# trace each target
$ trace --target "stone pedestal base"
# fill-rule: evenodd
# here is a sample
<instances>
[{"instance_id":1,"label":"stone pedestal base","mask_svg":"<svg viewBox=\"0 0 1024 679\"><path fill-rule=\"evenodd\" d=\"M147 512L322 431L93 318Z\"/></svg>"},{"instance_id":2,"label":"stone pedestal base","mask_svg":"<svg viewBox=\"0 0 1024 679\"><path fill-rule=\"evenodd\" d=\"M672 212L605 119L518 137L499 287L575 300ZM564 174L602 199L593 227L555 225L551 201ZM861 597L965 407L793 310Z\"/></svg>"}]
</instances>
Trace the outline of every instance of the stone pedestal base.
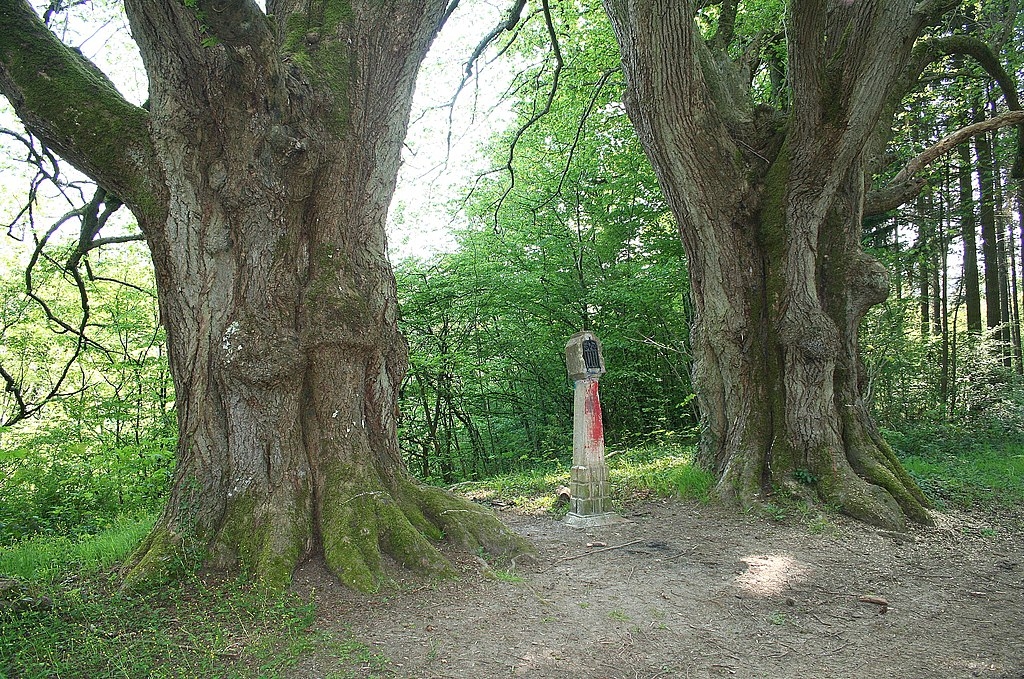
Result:
<instances>
[{"instance_id":1,"label":"stone pedestal base","mask_svg":"<svg viewBox=\"0 0 1024 679\"><path fill-rule=\"evenodd\" d=\"M571 512L563 518L563 523L574 528L588 528L612 525L629 521L614 513L606 513L584 516Z\"/></svg>"},{"instance_id":2,"label":"stone pedestal base","mask_svg":"<svg viewBox=\"0 0 1024 679\"><path fill-rule=\"evenodd\" d=\"M570 470L570 513L582 516L595 516L607 513L611 508L609 493L608 470L603 459L596 460L597 464L587 465L575 464Z\"/></svg>"}]
</instances>

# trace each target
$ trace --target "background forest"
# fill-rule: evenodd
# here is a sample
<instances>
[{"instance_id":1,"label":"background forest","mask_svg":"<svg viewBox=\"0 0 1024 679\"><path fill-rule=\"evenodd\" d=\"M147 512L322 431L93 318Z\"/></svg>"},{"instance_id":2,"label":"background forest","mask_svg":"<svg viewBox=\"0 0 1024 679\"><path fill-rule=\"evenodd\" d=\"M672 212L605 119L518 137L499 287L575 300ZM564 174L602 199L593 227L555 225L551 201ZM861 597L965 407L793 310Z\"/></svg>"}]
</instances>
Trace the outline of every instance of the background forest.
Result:
<instances>
[{"instance_id":1,"label":"background forest","mask_svg":"<svg viewBox=\"0 0 1024 679\"><path fill-rule=\"evenodd\" d=\"M455 245L444 252L394 261L411 366L402 389L401 443L409 468L424 481L446 485L521 471L564 468L571 456L571 391L562 360L563 343L575 330L592 329L602 338L609 372L601 381L607 442L612 450L657 449L684 456L698 432L699 417L689 381L687 272L677 229L622 106L623 79L612 29L598 3L559 3L551 7L559 41L554 47L542 21L523 21L500 45L502 67L517 71L503 98L515 115L507 128L494 130L482 153L490 166L447 202ZM67 257L81 222L107 220L101 196L61 170L57 161L21 130L3 130L11 163L33 167L32 196L6 196L0 319L0 366L6 385L0 405L0 545L9 546L36 534L87 534L158 511L172 470L175 433L174 399L149 263L129 224L79 260ZM1010 179L1017 135L1009 129L978 135L929 167L927 187L914 202L865 224L864 241L890 269L890 299L870 312L862 332L873 412L909 468L928 492L950 494L949 468L982 475L990 462L1005 471L980 485L1008 484L1006 470L1024 467L1015 451L1024 425L1020 312L1024 263L1021 184ZM895 167L958 128L1005 110L1007 98L975 62L949 57L933 65L904 107L889 153ZM967 26L995 49L1016 83L1024 72L1024 34L1013 5L967 3L944 30ZM752 37L782 32L781 3L760 3L737 16L737 31ZM55 222L41 218L34 199L57 187L69 213ZM399 204L392 219L407 230L414 227ZM713 7L706 16L710 32L717 18ZM760 78L771 79L771 59Z\"/></svg>"}]
</instances>

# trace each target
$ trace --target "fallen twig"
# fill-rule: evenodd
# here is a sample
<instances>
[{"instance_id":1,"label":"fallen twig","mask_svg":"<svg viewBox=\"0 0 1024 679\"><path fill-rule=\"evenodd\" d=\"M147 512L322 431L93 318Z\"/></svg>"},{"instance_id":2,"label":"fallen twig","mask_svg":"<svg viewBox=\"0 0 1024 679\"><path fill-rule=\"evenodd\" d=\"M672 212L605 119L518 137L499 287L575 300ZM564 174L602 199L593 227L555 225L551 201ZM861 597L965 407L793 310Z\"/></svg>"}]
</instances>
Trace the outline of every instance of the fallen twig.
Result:
<instances>
[{"instance_id":1,"label":"fallen twig","mask_svg":"<svg viewBox=\"0 0 1024 679\"><path fill-rule=\"evenodd\" d=\"M564 557L558 559L559 562L577 559L580 558L601 552L609 551L623 548L641 542L641 539L637 539L623 544L606 547L570 556Z\"/></svg>"},{"instance_id":2,"label":"fallen twig","mask_svg":"<svg viewBox=\"0 0 1024 679\"><path fill-rule=\"evenodd\" d=\"M884 615L887 611L889 603L886 599L879 597L862 595L857 597L859 602L872 604L880 606L879 614Z\"/></svg>"}]
</instances>

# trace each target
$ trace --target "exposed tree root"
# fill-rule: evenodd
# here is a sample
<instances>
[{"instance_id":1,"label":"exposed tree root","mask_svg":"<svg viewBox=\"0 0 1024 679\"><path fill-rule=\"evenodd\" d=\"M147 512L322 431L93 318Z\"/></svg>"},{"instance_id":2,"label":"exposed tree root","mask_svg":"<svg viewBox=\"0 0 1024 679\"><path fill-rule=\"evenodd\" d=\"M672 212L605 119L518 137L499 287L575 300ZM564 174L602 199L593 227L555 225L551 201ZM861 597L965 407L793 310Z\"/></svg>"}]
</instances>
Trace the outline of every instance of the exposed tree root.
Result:
<instances>
[{"instance_id":1,"label":"exposed tree root","mask_svg":"<svg viewBox=\"0 0 1024 679\"><path fill-rule=\"evenodd\" d=\"M175 574L188 560L182 537L159 522L124 564L122 586L128 589L134 589L165 582Z\"/></svg>"},{"instance_id":2,"label":"exposed tree root","mask_svg":"<svg viewBox=\"0 0 1024 679\"><path fill-rule=\"evenodd\" d=\"M933 525L934 521L928 511L932 506L910 476L903 468L886 442L879 436L872 436L869 429L855 425L847 427L846 449L823 452L811 466L813 484L805 487L793 478L794 467L784 464L785 456L767 463L760 451L735 452L728 457L729 462L722 471L716 489L716 494L723 503L749 510L767 502L773 493L786 492L810 501L819 501L863 522L893 530L906 530L907 520L926 525ZM767 480L763 471L767 467L772 470Z\"/></svg>"},{"instance_id":3,"label":"exposed tree root","mask_svg":"<svg viewBox=\"0 0 1024 679\"><path fill-rule=\"evenodd\" d=\"M416 485L411 479L401 478L392 491L379 482L369 482L326 483L319 512L312 512L307 493L277 494L269 501L257 502L247 497L235 498L213 540L185 540L183 534L169 529L162 519L128 562L125 572L125 586L163 581L190 565L202 565L219 570L243 570L260 586L272 592L286 588L296 567L308 558L322 558L327 568L348 586L363 591L374 591L387 582L395 564L412 572L442 577L453 576L455 570L435 545L442 540L501 562L533 551L531 546L504 526L490 510L437 488ZM187 544L206 544L205 549L186 549ZM315 531L312 516L320 516Z\"/></svg>"},{"instance_id":4,"label":"exposed tree root","mask_svg":"<svg viewBox=\"0 0 1024 679\"><path fill-rule=\"evenodd\" d=\"M370 591L379 587L387 578L385 557L390 557L411 571L445 576L454 574L451 565L435 547L434 542L444 539L471 552L480 552L500 560L533 551L526 542L507 529L489 510L439 489L417 485L407 479L402 479L393 493L384 490L364 491L339 502L325 502L321 527L323 535L323 554L326 565L344 583L359 590Z\"/></svg>"}]
</instances>

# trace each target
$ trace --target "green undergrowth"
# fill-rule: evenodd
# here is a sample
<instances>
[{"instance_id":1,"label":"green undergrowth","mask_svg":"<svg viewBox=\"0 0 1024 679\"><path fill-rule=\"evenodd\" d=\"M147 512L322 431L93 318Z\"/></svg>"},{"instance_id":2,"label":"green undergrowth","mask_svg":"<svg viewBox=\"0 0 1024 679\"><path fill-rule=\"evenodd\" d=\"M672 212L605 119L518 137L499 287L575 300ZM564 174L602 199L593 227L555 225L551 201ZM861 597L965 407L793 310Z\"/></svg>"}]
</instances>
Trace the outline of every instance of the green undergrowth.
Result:
<instances>
[{"instance_id":1,"label":"green undergrowth","mask_svg":"<svg viewBox=\"0 0 1024 679\"><path fill-rule=\"evenodd\" d=\"M8 605L0 614L0 675L23 677L292 677L306 665L313 664L317 676L340 677L370 676L385 669L388 662L345 633L341 635L316 628L316 605L295 595L266 598L244 583L233 582L210 585L196 577L144 593L121 593L112 580L94 578L64 581L57 587L26 587L17 606Z\"/></svg>"},{"instance_id":2,"label":"green undergrowth","mask_svg":"<svg viewBox=\"0 0 1024 679\"><path fill-rule=\"evenodd\" d=\"M908 456L902 460L905 467L925 493L940 507L950 506L961 508L988 508L998 506L1019 506L1024 504L1024 449L1019 449L1016 453L1001 452L993 450L967 458L960 458L952 456L936 459Z\"/></svg>"},{"instance_id":3,"label":"green undergrowth","mask_svg":"<svg viewBox=\"0 0 1024 679\"><path fill-rule=\"evenodd\" d=\"M315 603L293 594L267 595L243 580L212 581L191 572L176 582L143 590L123 591L115 567L138 543L152 524L153 516L140 521L118 520L109 530L75 541L67 537L36 537L0 551L0 677L268 677L309 676L332 677L376 677L386 670L387 660L372 653L348 633L318 629Z\"/></svg>"},{"instance_id":4,"label":"green undergrowth","mask_svg":"<svg viewBox=\"0 0 1024 679\"><path fill-rule=\"evenodd\" d=\"M11 577L39 582L51 582L68 573L74 573L80 576L91 574L110 567L124 559L151 529L155 520L156 514L146 514L138 516L129 515L116 517L109 528L92 535L78 537L70 535L38 535L18 542L8 547L0 548L0 577Z\"/></svg>"},{"instance_id":5,"label":"green undergrowth","mask_svg":"<svg viewBox=\"0 0 1024 679\"><path fill-rule=\"evenodd\" d=\"M694 464L694 446L675 443L666 443L609 451L606 456L613 502L620 506L626 506L654 498L672 497L707 502L714 484L712 475ZM460 483L452 489L478 500L497 501L514 505L527 511L563 514L567 508L557 503L557 489L562 486L568 486L570 479L569 465L547 465L536 469L499 475L485 480Z\"/></svg>"},{"instance_id":6,"label":"green undergrowth","mask_svg":"<svg viewBox=\"0 0 1024 679\"><path fill-rule=\"evenodd\" d=\"M1003 436L993 437L954 431L946 427L936 431L909 429L899 432L886 432L886 436L907 470L925 493L940 508L990 508L1024 505L1024 438Z\"/></svg>"}]
</instances>

